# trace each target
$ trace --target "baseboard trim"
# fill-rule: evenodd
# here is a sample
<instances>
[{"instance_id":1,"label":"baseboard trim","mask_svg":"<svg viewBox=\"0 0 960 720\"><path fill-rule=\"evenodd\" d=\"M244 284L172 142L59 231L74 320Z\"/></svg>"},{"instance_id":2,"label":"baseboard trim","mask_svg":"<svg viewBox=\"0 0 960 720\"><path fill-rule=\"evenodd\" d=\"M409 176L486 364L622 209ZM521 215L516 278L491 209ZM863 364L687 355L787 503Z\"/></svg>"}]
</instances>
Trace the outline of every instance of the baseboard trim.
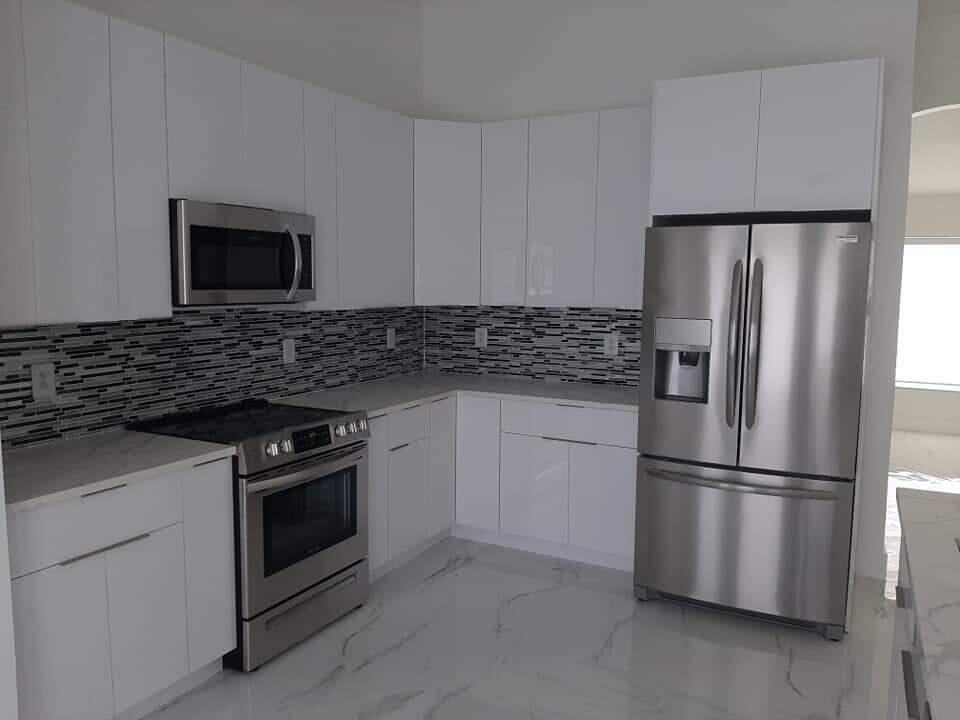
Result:
<instances>
[{"instance_id":1,"label":"baseboard trim","mask_svg":"<svg viewBox=\"0 0 960 720\"><path fill-rule=\"evenodd\" d=\"M222 659L219 659L183 678L172 685L120 714L115 716L114 720L140 720L148 715L171 705L185 695L210 681L222 672Z\"/></svg>"}]
</instances>

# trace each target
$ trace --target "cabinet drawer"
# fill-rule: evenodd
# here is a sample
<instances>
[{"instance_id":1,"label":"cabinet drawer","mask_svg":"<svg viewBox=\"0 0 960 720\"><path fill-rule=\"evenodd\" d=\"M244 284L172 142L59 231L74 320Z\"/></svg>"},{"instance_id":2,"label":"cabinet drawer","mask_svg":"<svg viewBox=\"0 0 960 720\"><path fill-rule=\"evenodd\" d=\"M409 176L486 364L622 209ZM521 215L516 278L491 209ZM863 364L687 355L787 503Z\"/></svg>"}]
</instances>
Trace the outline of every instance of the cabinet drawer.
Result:
<instances>
[{"instance_id":1,"label":"cabinet drawer","mask_svg":"<svg viewBox=\"0 0 960 720\"><path fill-rule=\"evenodd\" d=\"M32 510L8 514L9 538L12 577L17 577L111 545L180 521L182 517L181 474L177 472L126 485L122 484L72 500L41 506Z\"/></svg>"},{"instance_id":2,"label":"cabinet drawer","mask_svg":"<svg viewBox=\"0 0 960 720\"><path fill-rule=\"evenodd\" d=\"M429 404L423 404L389 414L389 448L393 449L401 445L407 444L427 437L429 433Z\"/></svg>"},{"instance_id":3,"label":"cabinet drawer","mask_svg":"<svg viewBox=\"0 0 960 720\"><path fill-rule=\"evenodd\" d=\"M636 448L637 424L637 414L627 411L578 406L574 404L550 403L504 400L501 405L501 428L503 432L631 448Z\"/></svg>"}]
</instances>

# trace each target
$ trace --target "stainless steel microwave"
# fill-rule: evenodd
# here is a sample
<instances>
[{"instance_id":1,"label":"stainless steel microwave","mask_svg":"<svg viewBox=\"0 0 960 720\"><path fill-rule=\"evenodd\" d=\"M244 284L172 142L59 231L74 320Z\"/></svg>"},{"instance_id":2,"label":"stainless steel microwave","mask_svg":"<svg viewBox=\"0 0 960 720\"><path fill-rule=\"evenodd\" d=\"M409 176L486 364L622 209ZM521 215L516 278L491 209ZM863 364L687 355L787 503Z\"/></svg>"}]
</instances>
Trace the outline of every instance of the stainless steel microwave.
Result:
<instances>
[{"instance_id":1,"label":"stainless steel microwave","mask_svg":"<svg viewBox=\"0 0 960 720\"><path fill-rule=\"evenodd\" d=\"M182 199L170 199L174 306L279 303L296 303L317 299L313 266L315 251L315 221L313 216L234 205L200 202Z\"/></svg>"}]
</instances>

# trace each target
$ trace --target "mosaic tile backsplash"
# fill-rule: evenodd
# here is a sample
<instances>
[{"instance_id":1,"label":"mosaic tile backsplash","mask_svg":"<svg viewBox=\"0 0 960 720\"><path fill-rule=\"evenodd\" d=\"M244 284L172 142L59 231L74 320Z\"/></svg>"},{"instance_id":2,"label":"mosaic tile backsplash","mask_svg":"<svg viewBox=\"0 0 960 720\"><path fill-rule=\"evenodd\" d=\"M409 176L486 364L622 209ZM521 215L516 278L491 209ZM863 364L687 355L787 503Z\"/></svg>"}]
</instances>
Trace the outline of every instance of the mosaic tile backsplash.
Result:
<instances>
[{"instance_id":1,"label":"mosaic tile backsplash","mask_svg":"<svg viewBox=\"0 0 960 720\"><path fill-rule=\"evenodd\" d=\"M541 309L518 307L409 307L310 313L241 309L175 311L173 319L25 328L0 331L0 424L4 447L31 445L123 425L129 421L251 398L294 393L420 371L502 374L556 380L635 385L638 381L637 359L640 341L640 311L557 308ZM55 402L34 402L31 390L31 365L46 362L55 364L57 397ZM620 354L615 357L603 356L603 336L612 330L618 332ZM296 340L296 362L283 366L281 342L285 337ZM488 328L488 348L474 349L474 329L479 326ZM397 328L397 349L385 350L385 328Z\"/></svg>"}]
</instances>

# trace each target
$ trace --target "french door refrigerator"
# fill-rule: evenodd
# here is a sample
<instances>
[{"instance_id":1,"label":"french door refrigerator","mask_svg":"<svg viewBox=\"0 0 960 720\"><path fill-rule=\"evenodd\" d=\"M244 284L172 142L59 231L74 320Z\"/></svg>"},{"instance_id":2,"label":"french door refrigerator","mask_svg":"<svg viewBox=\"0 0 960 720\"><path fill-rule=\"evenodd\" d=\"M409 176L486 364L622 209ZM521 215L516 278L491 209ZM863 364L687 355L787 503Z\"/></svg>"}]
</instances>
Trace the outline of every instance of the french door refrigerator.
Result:
<instances>
[{"instance_id":1,"label":"french door refrigerator","mask_svg":"<svg viewBox=\"0 0 960 720\"><path fill-rule=\"evenodd\" d=\"M815 626L828 637L840 639L845 625L870 262L871 226L867 223L834 223L649 228L646 240L643 301L644 335L641 351L635 570L634 582L637 598L675 597Z\"/></svg>"}]
</instances>

